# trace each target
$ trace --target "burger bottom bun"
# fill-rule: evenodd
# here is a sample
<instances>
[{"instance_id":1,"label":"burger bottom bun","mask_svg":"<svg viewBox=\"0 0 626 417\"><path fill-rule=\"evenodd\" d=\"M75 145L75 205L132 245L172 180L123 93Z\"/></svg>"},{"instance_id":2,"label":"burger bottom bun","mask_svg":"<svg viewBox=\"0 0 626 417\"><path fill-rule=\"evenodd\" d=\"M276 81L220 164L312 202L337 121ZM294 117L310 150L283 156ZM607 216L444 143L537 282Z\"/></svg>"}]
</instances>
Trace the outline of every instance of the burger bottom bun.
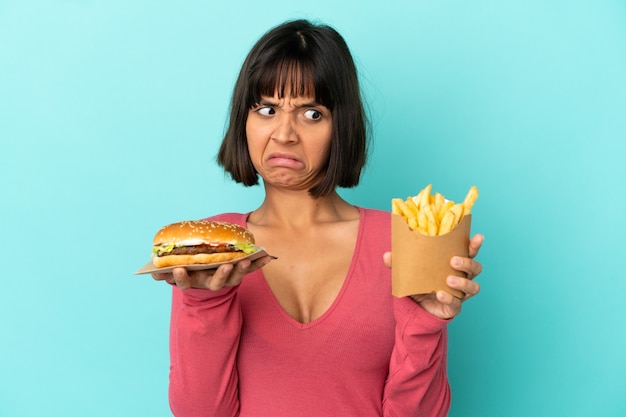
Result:
<instances>
[{"instance_id":1,"label":"burger bottom bun","mask_svg":"<svg viewBox=\"0 0 626 417\"><path fill-rule=\"evenodd\" d=\"M247 254L243 252L223 252L221 253L186 255L168 255L159 257L155 256L152 259L154 265L160 268L173 266L197 264L208 264L232 261L247 256Z\"/></svg>"}]
</instances>

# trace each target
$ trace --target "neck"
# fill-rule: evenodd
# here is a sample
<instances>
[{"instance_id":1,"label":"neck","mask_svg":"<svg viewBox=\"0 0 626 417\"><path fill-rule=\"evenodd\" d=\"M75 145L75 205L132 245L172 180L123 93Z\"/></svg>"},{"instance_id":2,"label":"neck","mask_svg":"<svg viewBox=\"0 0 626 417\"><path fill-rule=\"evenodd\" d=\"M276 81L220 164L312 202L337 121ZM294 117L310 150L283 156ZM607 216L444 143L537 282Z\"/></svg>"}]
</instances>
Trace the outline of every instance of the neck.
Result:
<instances>
[{"instance_id":1,"label":"neck","mask_svg":"<svg viewBox=\"0 0 626 417\"><path fill-rule=\"evenodd\" d=\"M306 191L288 191L266 187L266 196L260 207L250 214L249 223L266 226L281 226L295 229L307 227L311 224L349 220L359 216L356 208L348 203L334 191L328 196L315 198Z\"/></svg>"}]
</instances>

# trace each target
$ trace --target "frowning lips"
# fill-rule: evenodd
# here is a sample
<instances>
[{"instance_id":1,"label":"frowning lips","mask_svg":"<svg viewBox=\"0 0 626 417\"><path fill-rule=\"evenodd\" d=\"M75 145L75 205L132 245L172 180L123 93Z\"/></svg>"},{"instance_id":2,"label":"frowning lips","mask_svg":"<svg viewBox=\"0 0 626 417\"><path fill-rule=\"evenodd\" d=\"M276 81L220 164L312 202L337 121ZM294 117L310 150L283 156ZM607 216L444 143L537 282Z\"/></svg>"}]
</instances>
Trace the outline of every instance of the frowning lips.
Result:
<instances>
[{"instance_id":1,"label":"frowning lips","mask_svg":"<svg viewBox=\"0 0 626 417\"><path fill-rule=\"evenodd\" d=\"M303 162L298 158L292 154L279 152L274 152L269 154L265 161L272 166L279 167L298 168L303 166Z\"/></svg>"}]
</instances>

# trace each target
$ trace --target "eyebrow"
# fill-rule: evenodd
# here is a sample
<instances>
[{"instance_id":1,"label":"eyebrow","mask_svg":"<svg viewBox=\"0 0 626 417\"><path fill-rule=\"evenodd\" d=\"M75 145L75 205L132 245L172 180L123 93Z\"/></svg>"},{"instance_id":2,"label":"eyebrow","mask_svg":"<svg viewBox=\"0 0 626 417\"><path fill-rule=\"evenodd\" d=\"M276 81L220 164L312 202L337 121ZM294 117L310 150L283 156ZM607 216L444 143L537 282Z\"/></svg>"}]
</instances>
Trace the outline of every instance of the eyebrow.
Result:
<instances>
[{"instance_id":1,"label":"eyebrow","mask_svg":"<svg viewBox=\"0 0 626 417\"><path fill-rule=\"evenodd\" d=\"M306 102L299 104L295 106L296 108L315 107L326 107L315 101L310 101L312 102ZM264 106L277 106L280 104L276 101L272 101L271 99L261 99L259 103L257 104Z\"/></svg>"}]
</instances>

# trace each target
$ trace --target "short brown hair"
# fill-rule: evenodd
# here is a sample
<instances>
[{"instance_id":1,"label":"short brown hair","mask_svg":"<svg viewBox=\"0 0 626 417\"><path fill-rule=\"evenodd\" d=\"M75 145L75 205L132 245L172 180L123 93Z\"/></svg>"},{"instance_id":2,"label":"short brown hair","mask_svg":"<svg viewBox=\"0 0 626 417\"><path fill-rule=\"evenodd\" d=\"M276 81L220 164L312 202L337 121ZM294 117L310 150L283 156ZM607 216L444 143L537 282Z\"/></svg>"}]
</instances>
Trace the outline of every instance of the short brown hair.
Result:
<instances>
[{"instance_id":1,"label":"short brown hair","mask_svg":"<svg viewBox=\"0 0 626 417\"><path fill-rule=\"evenodd\" d=\"M277 91L280 96L284 95L286 85L291 86L292 94L314 96L316 101L330 110L333 117L332 135L325 177L308 191L315 197L327 196L338 187L350 188L358 185L362 169L366 161L368 142L367 118L363 106L356 68L352 56L344 39L336 30L326 25L317 25L305 20L296 20L284 23L270 30L258 40L249 53L243 64L234 88L230 110L229 124L218 153L217 161L234 180L247 186L257 185L259 180L249 156L246 134L246 123L249 109L258 104L264 95L273 96Z\"/></svg>"}]
</instances>

